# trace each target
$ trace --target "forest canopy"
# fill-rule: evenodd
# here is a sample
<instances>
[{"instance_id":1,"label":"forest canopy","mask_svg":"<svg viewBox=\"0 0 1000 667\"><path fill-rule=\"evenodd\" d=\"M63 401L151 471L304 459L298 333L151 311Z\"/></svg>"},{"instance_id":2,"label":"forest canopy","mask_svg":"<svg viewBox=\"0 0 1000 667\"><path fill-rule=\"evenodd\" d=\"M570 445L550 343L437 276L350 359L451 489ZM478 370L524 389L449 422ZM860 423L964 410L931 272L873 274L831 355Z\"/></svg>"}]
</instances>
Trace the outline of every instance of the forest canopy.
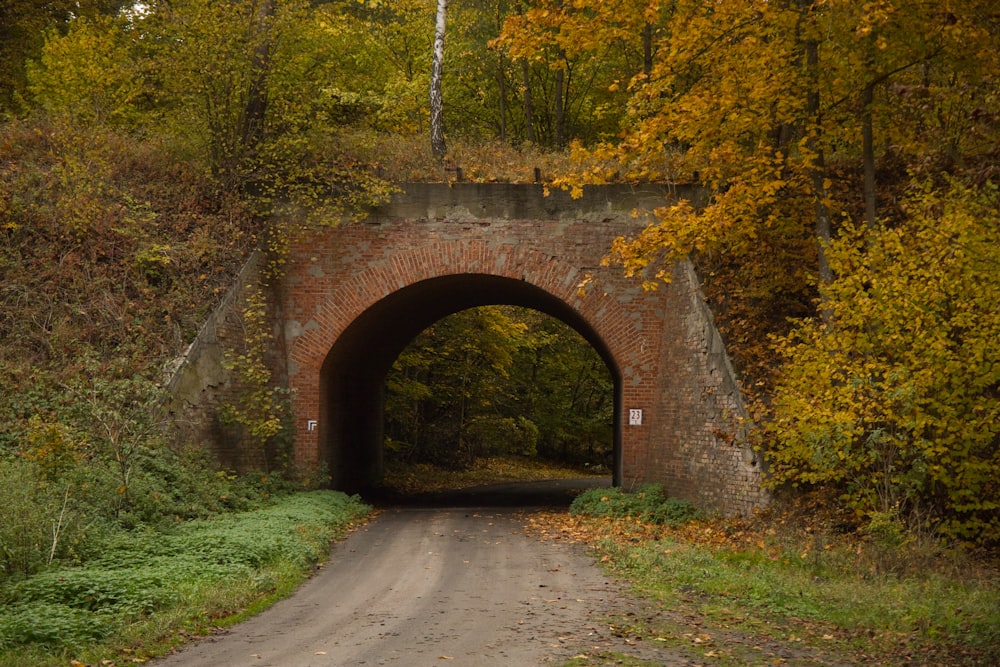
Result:
<instances>
[{"instance_id":1,"label":"forest canopy","mask_svg":"<svg viewBox=\"0 0 1000 667\"><path fill-rule=\"evenodd\" d=\"M1000 297L998 163L1000 152L1000 14L992 1L968 0L939 4L902 0L851 2L837 0L624 2L538 2L525 16L509 19L504 36L523 58L544 48L574 52L629 36L644 38L645 67L618 84L629 92L620 134L611 141L578 144L578 154L606 162L606 168L572 173L559 181L569 187L614 179L699 180L709 188L712 200L699 211L685 202L657 211L658 220L634 238L617 240L608 259L639 279L660 279L673 258L693 255L704 276L706 290L755 404L760 444L771 464L770 484L840 489L844 502L863 516L888 516L965 539L995 541L1000 535L1000 337L994 305Z\"/></svg>"},{"instance_id":2,"label":"forest canopy","mask_svg":"<svg viewBox=\"0 0 1000 667\"><path fill-rule=\"evenodd\" d=\"M1000 12L991 0L918 1L780 0L473 0L448 6L442 88L448 151L442 162L431 156L428 100L436 3L430 0L161 0L138 4L102 0L38 3L14 0L0 7L0 224L3 235L3 369L7 386L32 389L4 395L3 447L13 452L29 437L74 457L87 447L68 436L89 428L56 396L71 378L93 372L124 382L139 372L149 379L187 342L250 248L281 250L271 211L287 202L314 212L310 224L333 220L387 194L391 180L455 179L455 165L476 180L531 180L538 166L552 188L611 182L702 183L710 194L706 206L665 205L648 228L609 247L608 261L653 288L678 257L692 256L746 390L774 487L831 488L862 518L886 516L954 538L983 543L1000 541L1000 328L994 304L1000 302Z\"/></svg>"}]
</instances>

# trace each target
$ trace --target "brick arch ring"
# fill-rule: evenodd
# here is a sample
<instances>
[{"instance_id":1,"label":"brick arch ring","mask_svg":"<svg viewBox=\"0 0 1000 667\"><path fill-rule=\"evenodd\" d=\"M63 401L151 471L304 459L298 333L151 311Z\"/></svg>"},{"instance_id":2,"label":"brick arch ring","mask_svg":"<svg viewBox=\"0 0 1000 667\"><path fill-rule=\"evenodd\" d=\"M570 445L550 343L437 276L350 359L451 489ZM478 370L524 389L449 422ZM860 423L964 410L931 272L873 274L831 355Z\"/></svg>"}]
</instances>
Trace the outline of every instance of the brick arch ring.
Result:
<instances>
[{"instance_id":1,"label":"brick arch ring","mask_svg":"<svg viewBox=\"0 0 1000 667\"><path fill-rule=\"evenodd\" d=\"M313 318L315 325L295 340L290 351L290 358L300 373L318 375L325 358L345 329L359 316L383 298L409 286L429 279L466 274L485 275L513 279L535 286L561 301L578 313L600 339L620 369L627 367L638 369L653 363L651 347L627 315L624 307L598 287L581 292L579 286L585 276L581 269L550 255L516 246L491 246L485 242L457 240L438 242L396 254L355 274L321 303Z\"/></svg>"}]
</instances>

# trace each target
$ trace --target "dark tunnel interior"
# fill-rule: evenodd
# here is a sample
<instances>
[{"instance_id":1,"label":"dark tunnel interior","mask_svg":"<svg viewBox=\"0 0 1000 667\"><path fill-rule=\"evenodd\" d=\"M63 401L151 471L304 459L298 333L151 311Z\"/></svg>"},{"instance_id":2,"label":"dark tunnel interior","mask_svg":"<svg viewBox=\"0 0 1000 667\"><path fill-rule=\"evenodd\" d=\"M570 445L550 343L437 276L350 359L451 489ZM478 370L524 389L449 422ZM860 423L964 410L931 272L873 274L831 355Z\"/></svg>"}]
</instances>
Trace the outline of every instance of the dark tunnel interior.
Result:
<instances>
[{"instance_id":1,"label":"dark tunnel interior","mask_svg":"<svg viewBox=\"0 0 1000 667\"><path fill-rule=\"evenodd\" d=\"M384 380L394 361L413 338L436 321L467 308L488 305L513 305L534 309L561 320L581 334L595 349L608 367L615 384L614 437L614 484L620 479L621 375L607 347L583 317L564 302L541 289L524 281L482 274L460 274L429 279L403 288L387 296L364 312L341 334L325 359L321 373L320 454L329 467L333 487L351 493L363 493L378 484L382 476Z\"/></svg>"}]
</instances>

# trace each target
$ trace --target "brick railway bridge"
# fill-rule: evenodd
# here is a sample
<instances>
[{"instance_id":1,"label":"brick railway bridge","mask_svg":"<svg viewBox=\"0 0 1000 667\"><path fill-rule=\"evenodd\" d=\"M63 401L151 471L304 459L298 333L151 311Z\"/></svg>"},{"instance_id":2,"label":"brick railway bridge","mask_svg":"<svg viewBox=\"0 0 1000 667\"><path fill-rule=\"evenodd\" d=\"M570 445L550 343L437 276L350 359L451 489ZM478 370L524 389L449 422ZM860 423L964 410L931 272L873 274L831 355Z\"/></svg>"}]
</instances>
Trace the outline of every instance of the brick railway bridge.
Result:
<instances>
[{"instance_id":1,"label":"brick railway bridge","mask_svg":"<svg viewBox=\"0 0 1000 667\"><path fill-rule=\"evenodd\" d=\"M492 304L511 304L535 309L563 321L580 333L600 353L614 380L614 483L627 489L646 482L662 483L670 494L728 514L744 514L766 503L759 459L741 436L740 419L745 413L732 369L691 265L682 261L673 268L672 281L651 292L600 262L614 238L639 231L647 219L632 212L663 205L676 194L663 188L589 187L578 200L559 190L546 196L538 184L413 184L362 221L312 233L293 245L283 276L270 295L274 339L270 362L280 384L290 389L295 423L294 460L305 470L325 465L336 488L353 491L377 481L382 473L383 381L395 358L418 333L439 319L466 308ZM238 433L218 422L217 407L236 390L220 363L223 348L232 343L240 300L258 278L259 268L250 263L234 289L177 365L172 411L185 436L206 443L226 464L247 468L258 463L239 443ZM594 277L587 291L578 288L587 275Z\"/></svg>"}]
</instances>

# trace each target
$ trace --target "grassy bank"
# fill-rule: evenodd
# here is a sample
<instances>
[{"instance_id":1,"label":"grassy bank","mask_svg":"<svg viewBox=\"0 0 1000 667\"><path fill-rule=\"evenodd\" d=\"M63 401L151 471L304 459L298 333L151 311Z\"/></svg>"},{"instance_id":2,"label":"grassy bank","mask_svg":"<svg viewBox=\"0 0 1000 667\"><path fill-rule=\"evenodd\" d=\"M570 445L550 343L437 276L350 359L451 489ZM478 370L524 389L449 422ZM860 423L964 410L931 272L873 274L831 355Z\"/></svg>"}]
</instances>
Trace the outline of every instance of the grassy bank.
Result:
<instances>
[{"instance_id":1,"label":"grassy bank","mask_svg":"<svg viewBox=\"0 0 1000 667\"><path fill-rule=\"evenodd\" d=\"M864 530L847 531L821 512L774 513L751 520L696 519L687 522L657 521L655 509L633 499L621 500L615 492L596 490L574 504L578 514L535 518L538 528L556 538L582 540L592 544L609 572L628 581L648 604L645 613L607 620L622 635L647 645L668 646L690 653L692 661L718 665L823 664L940 665L1000 665L1000 575L990 554L952 553L915 536L896 542ZM568 664L576 666L609 664L646 665L642 659L619 655L589 654L585 651Z\"/></svg>"},{"instance_id":2,"label":"grassy bank","mask_svg":"<svg viewBox=\"0 0 1000 667\"><path fill-rule=\"evenodd\" d=\"M53 567L28 578L5 584L0 590L0 667L44 667L74 663L111 665L135 662L163 653L189 636L234 623L290 593L328 553L329 543L370 511L355 497L328 491L311 491L279 497L262 509L185 522L169 528L116 534L103 545L103 554L79 566Z\"/></svg>"}]
</instances>

